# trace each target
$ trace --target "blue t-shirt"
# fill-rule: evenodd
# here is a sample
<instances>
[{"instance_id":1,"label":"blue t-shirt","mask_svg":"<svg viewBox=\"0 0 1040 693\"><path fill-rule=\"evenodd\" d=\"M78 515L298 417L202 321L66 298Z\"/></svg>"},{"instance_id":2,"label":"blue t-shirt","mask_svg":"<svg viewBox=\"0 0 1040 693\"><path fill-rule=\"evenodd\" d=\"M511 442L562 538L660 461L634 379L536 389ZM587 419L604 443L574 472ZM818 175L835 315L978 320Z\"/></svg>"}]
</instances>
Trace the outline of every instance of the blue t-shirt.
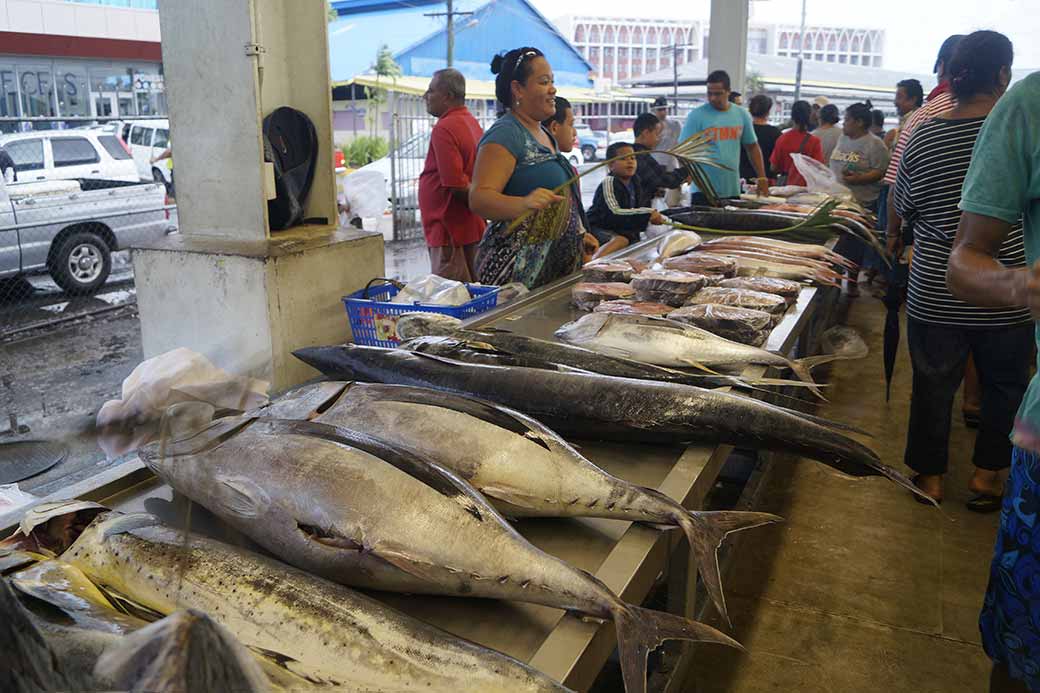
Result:
<instances>
[{"instance_id":1,"label":"blue t-shirt","mask_svg":"<svg viewBox=\"0 0 1040 693\"><path fill-rule=\"evenodd\" d=\"M714 142L713 153L715 160L727 167L729 170L706 165L702 167L720 197L738 197L741 192L739 175L740 155L743 146L758 143L750 113L744 108L731 104L726 111L719 111L710 104L705 104L690 112L680 135L680 142L697 133L707 130Z\"/></svg>"},{"instance_id":2,"label":"blue t-shirt","mask_svg":"<svg viewBox=\"0 0 1040 693\"><path fill-rule=\"evenodd\" d=\"M495 122L484 134L480 141L479 146L489 143L495 143L505 148L516 160L516 166L512 175L504 188L503 193L510 196L524 196L539 188L552 190L565 183L573 177L574 173L568 161L559 154L539 143L525 126L510 113L506 113Z\"/></svg>"}]
</instances>

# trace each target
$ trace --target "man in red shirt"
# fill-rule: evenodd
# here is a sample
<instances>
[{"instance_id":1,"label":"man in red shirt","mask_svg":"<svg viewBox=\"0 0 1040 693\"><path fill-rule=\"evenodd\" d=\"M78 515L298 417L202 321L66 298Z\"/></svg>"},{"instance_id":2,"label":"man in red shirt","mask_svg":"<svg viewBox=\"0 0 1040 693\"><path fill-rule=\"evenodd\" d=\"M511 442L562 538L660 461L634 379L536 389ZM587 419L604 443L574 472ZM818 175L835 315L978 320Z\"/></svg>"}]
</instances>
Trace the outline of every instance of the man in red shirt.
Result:
<instances>
[{"instance_id":1,"label":"man in red shirt","mask_svg":"<svg viewBox=\"0 0 1040 693\"><path fill-rule=\"evenodd\" d=\"M419 182L419 206L433 274L460 281L473 282L476 275L474 264L477 246L485 230L485 221L470 210L468 204L468 193L482 129L465 105L465 78L458 70L446 69L435 73L424 96L428 112L439 119L431 132L430 147Z\"/></svg>"}]
</instances>

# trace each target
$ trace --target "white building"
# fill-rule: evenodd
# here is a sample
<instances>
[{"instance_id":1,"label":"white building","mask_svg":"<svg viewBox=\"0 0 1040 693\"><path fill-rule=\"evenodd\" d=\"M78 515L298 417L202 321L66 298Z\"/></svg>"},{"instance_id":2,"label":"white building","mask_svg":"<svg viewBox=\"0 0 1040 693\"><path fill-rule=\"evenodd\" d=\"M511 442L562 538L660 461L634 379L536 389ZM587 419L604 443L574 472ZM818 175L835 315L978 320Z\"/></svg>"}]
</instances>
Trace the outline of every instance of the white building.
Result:
<instances>
[{"instance_id":1,"label":"white building","mask_svg":"<svg viewBox=\"0 0 1040 693\"><path fill-rule=\"evenodd\" d=\"M614 84L660 70L673 68L673 57L679 67L706 57L709 28L707 21L591 16L567 16L556 20L557 26L593 67L598 77L608 79ZM883 66L884 30L846 27L806 27L805 60L877 67ZM796 58L799 48L799 28L785 25L761 23L751 21L748 34L748 54Z\"/></svg>"},{"instance_id":2,"label":"white building","mask_svg":"<svg viewBox=\"0 0 1040 693\"><path fill-rule=\"evenodd\" d=\"M0 0L0 118L56 117L128 117L166 114L162 75L159 21L156 0ZM14 125L0 121L0 130L12 130Z\"/></svg>"}]
</instances>

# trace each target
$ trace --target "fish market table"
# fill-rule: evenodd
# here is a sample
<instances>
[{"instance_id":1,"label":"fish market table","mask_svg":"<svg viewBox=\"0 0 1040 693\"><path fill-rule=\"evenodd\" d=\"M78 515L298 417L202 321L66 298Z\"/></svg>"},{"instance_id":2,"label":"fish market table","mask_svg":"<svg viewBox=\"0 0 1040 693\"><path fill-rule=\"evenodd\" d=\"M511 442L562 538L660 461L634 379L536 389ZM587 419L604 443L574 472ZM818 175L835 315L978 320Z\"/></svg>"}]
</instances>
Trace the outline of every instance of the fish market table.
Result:
<instances>
[{"instance_id":1,"label":"fish market table","mask_svg":"<svg viewBox=\"0 0 1040 693\"><path fill-rule=\"evenodd\" d=\"M613 625L587 621L556 609L529 604L473 599L378 593L374 596L412 616L525 661L573 689L589 689L616 646ZM596 576L626 601L640 605L663 578L668 582L669 609L692 617L701 613L695 609L695 572L681 532L667 532L628 522L597 519L526 519L517 523L518 530L536 546ZM670 446L577 441L582 453L615 476L660 491L693 509L702 507L733 447L728 445ZM192 505L156 479L137 459L69 490L60 496L93 500L126 512L141 511L153 513L172 526L183 527L255 550L255 545L196 505ZM530 336L550 339L559 326L582 315L570 303L571 287L580 279L576 274L472 320L470 326L502 328ZM824 291L806 287L773 332L765 348L788 354L797 347L803 356L816 328L814 316ZM690 658L688 647L677 647L672 680L652 682L653 689L679 690ZM633 246L625 256L637 257L651 250L649 242ZM755 376L765 372L763 367L749 367L744 374ZM0 527L10 525L0 516Z\"/></svg>"}]
</instances>

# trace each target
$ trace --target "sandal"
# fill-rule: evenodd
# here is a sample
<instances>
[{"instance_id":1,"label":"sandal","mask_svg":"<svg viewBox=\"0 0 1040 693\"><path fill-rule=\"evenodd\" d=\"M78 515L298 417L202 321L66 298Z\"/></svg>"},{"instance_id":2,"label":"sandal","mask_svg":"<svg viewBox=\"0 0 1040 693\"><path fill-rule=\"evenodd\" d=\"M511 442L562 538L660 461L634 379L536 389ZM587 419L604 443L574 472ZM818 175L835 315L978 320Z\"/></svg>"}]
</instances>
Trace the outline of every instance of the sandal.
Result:
<instances>
[{"instance_id":1,"label":"sandal","mask_svg":"<svg viewBox=\"0 0 1040 693\"><path fill-rule=\"evenodd\" d=\"M934 500L936 504L942 505L942 497L936 498L931 496L921 488L918 482L922 474L917 474L911 478L911 482L919 489ZM915 501L924 505L932 505L932 503L919 495L911 492L912 497Z\"/></svg>"},{"instance_id":2,"label":"sandal","mask_svg":"<svg viewBox=\"0 0 1040 693\"><path fill-rule=\"evenodd\" d=\"M980 410L976 409L962 409L964 423L967 428L978 429L981 419L981 415Z\"/></svg>"},{"instance_id":3,"label":"sandal","mask_svg":"<svg viewBox=\"0 0 1040 693\"><path fill-rule=\"evenodd\" d=\"M973 512L980 513L993 513L1001 510L1003 503L1003 495L977 494L966 502L967 509Z\"/></svg>"}]
</instances>

